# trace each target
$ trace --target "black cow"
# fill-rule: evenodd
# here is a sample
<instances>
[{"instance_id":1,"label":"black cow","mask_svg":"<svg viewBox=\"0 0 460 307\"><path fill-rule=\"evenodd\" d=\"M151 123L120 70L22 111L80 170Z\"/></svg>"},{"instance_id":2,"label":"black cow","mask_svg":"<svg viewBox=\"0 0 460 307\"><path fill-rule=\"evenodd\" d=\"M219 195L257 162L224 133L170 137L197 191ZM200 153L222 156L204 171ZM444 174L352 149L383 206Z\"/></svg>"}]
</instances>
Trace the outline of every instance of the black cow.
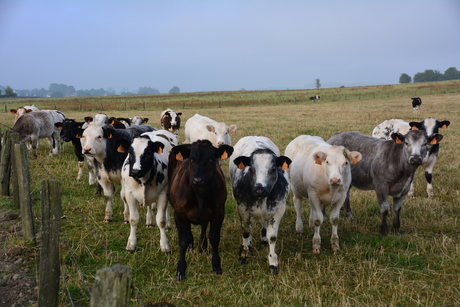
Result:
<instances>
[{"instance_id":1,"label":"black cow","mask_svg":"<svg viewBox=\"0 0 460 307\"><path fill-rule=\"evenodd\" d=\"M411 98L412 100L413 111L415 112L419 112L421 108L422 101L421 98L417 97L413 97L415 98Z\"/></svg>"}]
</instances>

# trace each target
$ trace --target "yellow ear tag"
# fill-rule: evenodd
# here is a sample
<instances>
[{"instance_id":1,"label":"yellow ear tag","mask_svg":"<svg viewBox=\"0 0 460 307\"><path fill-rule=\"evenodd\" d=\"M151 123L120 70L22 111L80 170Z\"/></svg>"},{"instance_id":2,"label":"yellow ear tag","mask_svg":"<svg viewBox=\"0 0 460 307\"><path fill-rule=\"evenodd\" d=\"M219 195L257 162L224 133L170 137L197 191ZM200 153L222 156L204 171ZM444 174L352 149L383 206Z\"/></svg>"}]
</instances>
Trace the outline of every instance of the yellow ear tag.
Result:
<instances>
[{"instance_id":1,"label":"yellow ear tag","mask_svg":"<svg viewBox=\"0 0 460 307\"><path fill-rule=\"evenodd\" d=\"M286 170L290 167L289 166L286 162L284 162L281 168L283 169L281 170Z\"/></svg>"},{"instance_id":2,"label":"yellow ear tag","mask_svg":"<svg viewBox=\"0 0 460 307\"><path fill-rule=\"evenodd\" d=\"M317 157L315 163L319 165L323 165L322 164L321 158L318 157L318 159Z\"/></svg>"},{"instance_id":3,"label":"yellow ear tag","mask_svg":"<svg viewBox=\"0 0 460 307\"><path fill-rule=\"evenodd\" d=\"M124 153L125 151L124 147L122 145L118 145L120 146L117 148L117 152Z\"/></svg>"},{"instance_id":4,"label":"yellow ear tag","mask_svg":"<svg viewBox=\"0 0 460 307\"><path fill-rule=\"evenodd\" d=\"M238 169L243 170L245 169L245 166L241 161L238 165Z\"/></svg>"},{"instance_id":5,"label":"yellow ear tag","mask_svg":"<svg viewBox=\"0 0 460 307\"><path fill-rule=\"evenodd\" d=\"M181 153L179 151L176 155L176 160L179 161L183 161L184 159Z\"/></svg>"}]
</instances>

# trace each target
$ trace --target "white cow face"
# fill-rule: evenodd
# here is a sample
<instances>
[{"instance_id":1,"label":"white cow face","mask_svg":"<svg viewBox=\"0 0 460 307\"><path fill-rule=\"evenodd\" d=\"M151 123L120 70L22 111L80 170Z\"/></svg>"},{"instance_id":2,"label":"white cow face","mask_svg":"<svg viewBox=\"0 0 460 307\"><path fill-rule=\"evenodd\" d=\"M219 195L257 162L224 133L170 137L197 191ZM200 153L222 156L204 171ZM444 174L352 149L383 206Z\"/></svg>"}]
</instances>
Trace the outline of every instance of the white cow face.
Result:
<instances>
[{"instance_id":1,"label":"white cow face","mask_svg":"<svg viewBox=\"0 0 460 307\"><path fill-rule=\"evenodd\" d=\"M326 152L320 151L313 153L313 158L316 164L323 166L329 184L333 186L340 186L347 182L351 182L351 177L350 164L356 164L362 159L362 155L359 152L355 151L350 152L342 146L333 146Z\"/></svg>"},{"instance_id":2,"label":"white cow face","mask_svg":"<svg viewBox=\"0 0 460 307\"><path fill-rule=\"evenodd\" d=\"M214 124L210 124L206 125L206 129L213 134L211 141L213 145L217 147L224 144L230 145L232 144L230 134L236 131L237 127L236 125L232 125L228 126L224 123L218 123Z\"/></svg>"},{"instance_id":3,"label":"white cow face","mask_svg":"<svg viewBox=\"0 0 460 307\"><path fill-rule=\"evenodd\" d=\"M82 153L88 156L94 157L105 153L106 145L106 139L111 137L112 131L113 129L105 127L92 123L84 131L82 135L80 140L82 145Z\"/></svg>"}]
</instances>

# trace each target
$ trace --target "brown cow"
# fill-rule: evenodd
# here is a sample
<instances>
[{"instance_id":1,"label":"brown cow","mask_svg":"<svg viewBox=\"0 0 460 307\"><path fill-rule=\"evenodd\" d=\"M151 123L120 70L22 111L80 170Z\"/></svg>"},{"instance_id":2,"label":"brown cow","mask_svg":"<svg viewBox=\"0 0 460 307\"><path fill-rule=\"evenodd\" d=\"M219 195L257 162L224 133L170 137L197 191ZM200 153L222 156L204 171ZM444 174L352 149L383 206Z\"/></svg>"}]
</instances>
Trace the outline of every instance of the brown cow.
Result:
<instances>
[{"instance_id":1,"label":"brown cow","mask_svg":"<svg viewBox=\"0 0 460 307\"><path fill-rule=\"evenodd\" d=\"M208 224L210 224L209 241L213 249L212 258L212 268L215 274L222 274L221 261L218 250L221 229L225 213L225 205L227 194L225 179L219 161L227 158L233 153L233 147L224 144L218 148L214 147L208 140L202 140L190 144L186 144L173 147L169 159L168 171L170 180L168 190L169 201L174 209L175 222L178 232L180 255L177 265L176 279L180 281L185 279L186 263L185 257L187 249L193 245L193 237L190 224L201 225L201 235L199 245L199 251L206 251L208 244L206 234Z\"/></svg>"}]
</instances>

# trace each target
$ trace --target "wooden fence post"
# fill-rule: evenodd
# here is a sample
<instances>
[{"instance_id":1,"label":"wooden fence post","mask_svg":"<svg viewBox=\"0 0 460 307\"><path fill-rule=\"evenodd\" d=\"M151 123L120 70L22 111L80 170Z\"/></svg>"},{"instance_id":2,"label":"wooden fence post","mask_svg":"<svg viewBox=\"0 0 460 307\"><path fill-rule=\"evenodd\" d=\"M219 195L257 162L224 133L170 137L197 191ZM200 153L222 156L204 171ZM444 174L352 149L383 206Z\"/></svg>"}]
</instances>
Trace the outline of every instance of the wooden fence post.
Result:
<instances>
[{"instance_id":1,"label":"wooden fence post","mask_svg":"<svg viewBox=\"0 0 460 307\"><path fill-rule=\"evenodd\" d=\"M60 181L53 179L41 180L41 187L42 233L40 253L39 272L39 284L38 307L51 307L58 306L60 271L59 240L61 224L62 210L60 187Z\"/></svg>"},{"instance_id":2,"label":"wooden fence post","mask_svg":"<svg viewBox=\"0 0 460 307\"><path fill-rule=\"evenodd\" d=\"M10 189L11 167L11 162L12 158L11 155L13 146L11 145L15 142L19 141L19 134L10 130L6 130L4 136L3 149L1 153L0 170L0 194L4 196L10 196Z\"/></svg>"},{"instance_id":3,"label":"wooden fence post","mask_svg":"<svg viewBox=\"0 0 460 307\"><path fill-rule=\"evenodd\" d=\"M91 307L122 307L129 306L132 280L132 274L130 266L114 265L116 266L102 269L97 271L91 297L90 304Z\"/></svg>"},{"instance_id":4,"label":"wooden fence post","mask_svg":"<svg viewBox=\"0 0 460 307\"><path fill-rule=\"evenodd\" d=\"M28 152L25 143L14 144L14 150L13 163L16 176L14 189L17 190L19 205L21 212L23 231L23 235L25 239L31 241L35 244L35 237L34 220L32 210L32 206L30 194L30 180L29 167Z\"/></svg>"}]
</instances>

